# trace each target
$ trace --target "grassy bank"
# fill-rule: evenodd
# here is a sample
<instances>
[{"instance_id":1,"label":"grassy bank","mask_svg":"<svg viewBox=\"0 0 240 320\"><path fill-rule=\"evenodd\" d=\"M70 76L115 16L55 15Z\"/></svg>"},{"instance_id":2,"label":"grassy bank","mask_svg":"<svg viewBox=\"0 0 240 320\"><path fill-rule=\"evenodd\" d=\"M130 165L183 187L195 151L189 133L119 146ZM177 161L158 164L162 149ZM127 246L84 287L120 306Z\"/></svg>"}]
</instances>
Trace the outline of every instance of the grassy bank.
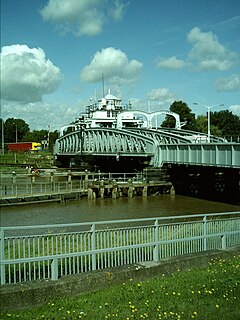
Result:
<instances>
[{"instance_id":1,"label":"grassy bank","mask_svg":"<svg viewBox=\"0 0 240 320\"><path fill-rule=\"evenodd\" d=\"M90 319L94 320L103 319L120 319L124 320L139 319L174 319L235 320L240 319L240 257L235 257L230 260L215 259L211 261L207 268L193 270L185 272L176 272L170 276L166 276L141 282L137 282L133 279L129 279L127 282L120 285L113 285L107 288L91 293L83 294L76 298L70 298L66 300L51 301L46 305L42 307L29 310L14 312L9 311L1 314L1 319Z\"/></svg>"},{"instance_id":2,"label":"grassy bank","mask_svg":"<svg viewBox=\"0 0 240 320\"><path fill-rule=\"evenodd\" d=\"M1 172L4 173L12 173L10 172L14 171L17 173L26 173L25 167L29 166L33 166L35 168L40 167L47 168L51 168L53 165L53 157L51 153L43 152L21 152L17 153L11 152L4 152L6 153L0 155Z\"/></svg>"}]
</instances>

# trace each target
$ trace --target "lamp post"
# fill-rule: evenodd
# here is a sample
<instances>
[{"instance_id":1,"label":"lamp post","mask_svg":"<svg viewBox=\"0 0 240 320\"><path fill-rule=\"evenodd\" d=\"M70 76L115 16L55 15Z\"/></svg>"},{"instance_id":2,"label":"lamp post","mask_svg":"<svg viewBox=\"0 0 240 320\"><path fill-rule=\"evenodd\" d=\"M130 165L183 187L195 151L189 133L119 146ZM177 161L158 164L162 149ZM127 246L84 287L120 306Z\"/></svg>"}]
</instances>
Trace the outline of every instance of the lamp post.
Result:
<instances>
[{"instance_id":1,"label":"lamp post","mask_svg":"<svg viewBox=\"0 0 240 320\"><path fill-rule=\"evenodd\" d=\"M208 143L210 143L211 130L210 125L211 125L210 120L210 109L214 107L220 106L224 106L224 104L218 104L209 106L199 103L195 102L192 104L196 105L200 105L206 108L207 108L207 112L208 126Z\"/></svg>"},{"instance_id":2,"label":"lamp post","mask_svg":"<svg viewBox=\"0 0 240 320\"><path fill-rule=\"evenodd\" d=\"M13 123L15 126L15 141L17 144L18 140L18 132L16 131L18 131L17 124L18 123Z\"/></svg>"},{"instance_id":3,"label":"lamp post","mask_svg":"<svg viewBox=\"0 0 240 320\"><path fill-rule=\"evenodd\" d=\"M2 118L2 154L4 154L4 121Z\"/></svg>"}]
</instances>

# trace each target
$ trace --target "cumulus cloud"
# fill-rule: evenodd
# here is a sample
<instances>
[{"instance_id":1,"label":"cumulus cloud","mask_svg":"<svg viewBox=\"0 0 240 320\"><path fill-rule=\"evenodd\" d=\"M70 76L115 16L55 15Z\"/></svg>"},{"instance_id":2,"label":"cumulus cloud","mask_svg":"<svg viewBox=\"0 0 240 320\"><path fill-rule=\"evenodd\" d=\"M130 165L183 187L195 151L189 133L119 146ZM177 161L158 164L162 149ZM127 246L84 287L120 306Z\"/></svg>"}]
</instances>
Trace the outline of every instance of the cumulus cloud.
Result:
<instances>
[{"instance_id":1,"label":"cumulus cloud","mask_svg":"<svg viewBox=\"0 0 240 320\"><path fill-rule=\"evenodd\" d=\"M1 79L2 99L13 101L33 102L40 101L43 95L51 93L56 90L60 83L62 78L59 68L53 65L53 63L48 59L46 59L44 51L40 48L30 48L26 45L21 45L17 44L17 45L6 46L2 48L1 55Z\"/></svg>"},{"instance_id":2,"label":"cumulus cloud","mask_svg":"<svg viewBox=\"0 0 240 320\"><path fill-rule=\"evenodd\" d=\"M177 59L176 56L171 56L173 57L165 58L160 58L157 64L157 67L162 68L175 70L184 68L184 67L188 66L188 63L183 60Z\"/></svg>"},{"instance_id":3,"label":"cumulus cloud","mask_svg":"<svg viewBox=\"0 0 240 320\"><path fill-rule=\"evenodd\" d=\"M44 20L45 21L49 21L55 23L61 31L66 32L71 32L76 35L79 36L85 35L89 36L93 36L98 34L101 32L104 25L109 19L117 21L121 20L122 17L127 6L118 0L113 1L111 0L49 0L47 4L40 12Z\"/></svg>"},{"instance_id":4,"label":"cumulus cloud","mask_svg":"<svg viewBox=\"0 0 240 320\"><path fill-rule=\"evenodd\" d=\"M120 50L115 48L109 47L95 53L90 64L84 67L81 73L80 77L83 82L88 82L92 83L100 81L102 78L102 74L104 74L104 79L108 81L108 83L119 87L126 84L134 84L142 69L143 64L136 60L129 60L126 54Z\"/></svg>"},{"instance_id":5,"label":"cumulus cloud","mask_svg":"<svg viewBox=\"0 0 240 320\"><path fill-rule=\"evenodd\" d=\"M193 45L189 53L189 59L197 64L200 69L205 71L212 70L225 71L232 67L236 62L237 58L237 54L226 49L219 41L216 35L214 35L211 31L207 32L203 32L197 27L195 27L188 33L187 38L188 42Z\"/></svg>"},{"instance_id":6,"label":"cumulus cloud","mask_svg":"<svg viewBox=\"0 0 240 320\"><path fill-rule=\"evenodd\" d=\"M167 104L167 108L168 110L170 103L171 105L173 101L177 99L176 98L175 94L171 92L168 88L155 88L157 89L152 89L147 95L148 100L157 101L159 106L166 106Z\"/></svg>"},{"instance_id":7,"label":"cumulus cloud","mask_svg":"<svg viewBox=\"0 0 240 320\"><path fill-rule=\"evenodd\" d=\"M229 108L230 111L234 114L240 117L240 104L236 105L231 105Z\"/></svg>"},{"instance_id":8,"label":"cumulus cloud","mask_svg":"<svg viewBox=\"0 0 240 320\"><path fill-rule=\"evenodd\" d=\"M28 123L30 127L30 130L36 130L47 129L48 125L50 125L52 131L61 129L60 127L68 123L72 122L79 112L79 106L75 105L75 106L68 107L64 104L54 103L39 102L29 103L21 103L13 101L2 101L1 110L1 117L4 119L13 118L22 119Z\"/></svg>"},{"instance_id":9,"label":"cumulus cloud","mask_svg":"<svg viewBox=\"0 0 240 320\"><path fill-rule=\"evenodd\" d=\"M218 91L240 91L240 74L234 74L229 77L221 78L217 80L215 84Z\"/></svg>"}]
</instances>

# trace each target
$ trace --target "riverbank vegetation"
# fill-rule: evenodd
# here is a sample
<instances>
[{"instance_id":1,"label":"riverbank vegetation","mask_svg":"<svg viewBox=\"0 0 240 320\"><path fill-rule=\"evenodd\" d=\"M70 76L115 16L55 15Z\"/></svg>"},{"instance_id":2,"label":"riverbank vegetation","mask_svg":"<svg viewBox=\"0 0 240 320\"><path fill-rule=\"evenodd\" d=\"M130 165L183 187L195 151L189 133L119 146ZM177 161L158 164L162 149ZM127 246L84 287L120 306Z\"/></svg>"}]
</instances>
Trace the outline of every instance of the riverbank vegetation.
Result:
<instances>
[{"instance_id":1,"label":"riverbank vegetation","mask_svg":"<svg viewBox=\"0 0 240 320\"><path fill-rule=\"evenodd\" d=\"M39 168L49 168L53 167L53 157L51 153L49 152L41 151L43 152L34 151L32 152L23 152L25 153L18 152L20 153L7 152L1 155L0 160L1 169L1 173L12 173L14 170L17 174L20 173L28 173L28 168L31 167L34 169Z\"/></svg>"},{"instance_id":2,"label":"riverbank vegetation","mask_svg":"<svg viewBox=\"0 0 240 320\"><path fill-rule=\"evenodd\" d=\"M240 319L240 256L234 256L231 260L213 259L206 268L196 269L185 271L177 271L171 275L139 282L129 278L125 283L112 285L108 288L102 289L95 292L85 293L75 298L63 299L48 302L45 306L38 308L13 312L9 311L1 314L2 319L69 319L85 319L89 320L114 319L128 320L135 319L147 319L152 320L163 319L190 320L188 319L215 320L233 320Z\"/></svg>"}]
</instances>

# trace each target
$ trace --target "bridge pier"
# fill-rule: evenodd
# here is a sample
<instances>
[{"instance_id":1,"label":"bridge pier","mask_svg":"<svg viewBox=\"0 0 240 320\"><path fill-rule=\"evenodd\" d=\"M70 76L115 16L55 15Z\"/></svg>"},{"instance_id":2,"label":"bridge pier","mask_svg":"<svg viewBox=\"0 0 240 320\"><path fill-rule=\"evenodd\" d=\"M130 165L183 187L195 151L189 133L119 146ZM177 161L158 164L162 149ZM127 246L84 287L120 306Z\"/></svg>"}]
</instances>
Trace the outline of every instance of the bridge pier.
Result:
<instances>
[{"instance_id":1,"label":"bridge pier","mask_svg":"<svg viewBox=\"0 0 240 320\"><path fill-rule=\"evenodd\" d=\"M147 197L148 193L147 195L148 189L147 185L146 187L145 185L142 190L142 197Z\"/></svg>"},{"instance_id":2,"label":"bridge pier","mask_svg":"<svg viewBox=\"0 0 240 320\"><path fill-rule=\"evenodd\" d=\"M106 197L110 197L114 199L121 197L126 196L130 198L137 195L138 196L146 197L150 194L160 194L169 193L173 183L160 181L158 182L154 181L149 183L146 182L146 180L136 183L137 182L133 183L131 179L127 183L122 181L118 182L115 180L106 182L102 181L99 184L99 180L90 182L87 187L88 193L88 199L94 199L98 197L102 199Z\"/></svg>"}]
</instances>

